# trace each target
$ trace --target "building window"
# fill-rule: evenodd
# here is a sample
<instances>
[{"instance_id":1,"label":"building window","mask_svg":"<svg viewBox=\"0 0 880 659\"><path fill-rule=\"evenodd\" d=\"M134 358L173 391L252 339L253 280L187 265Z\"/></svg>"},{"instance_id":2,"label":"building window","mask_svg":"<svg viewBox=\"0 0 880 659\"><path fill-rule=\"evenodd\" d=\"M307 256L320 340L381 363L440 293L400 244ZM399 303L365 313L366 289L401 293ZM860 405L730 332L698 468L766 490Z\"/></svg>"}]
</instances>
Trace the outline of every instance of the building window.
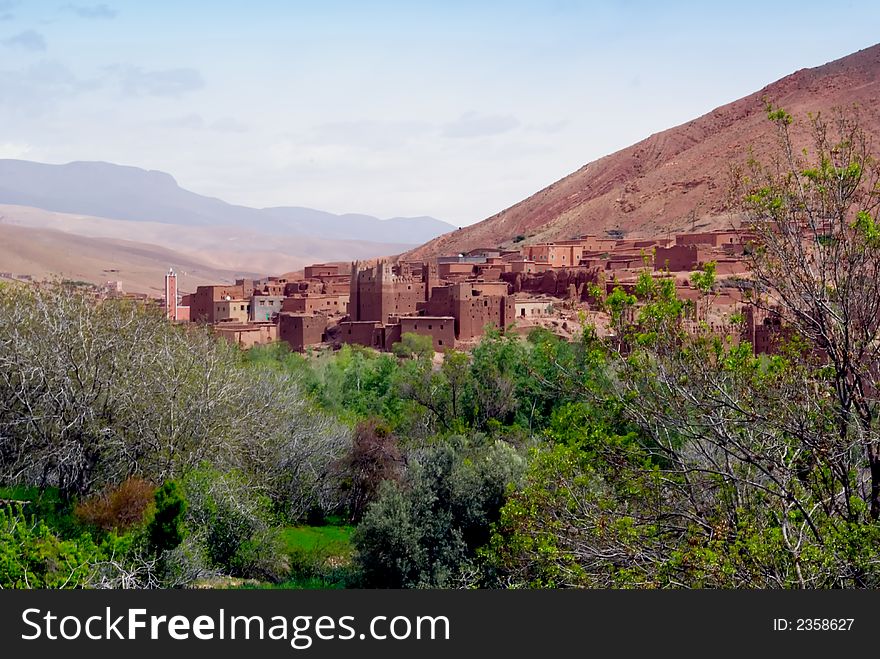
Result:
<instances>
[{"instance_id":1,"label":"building window","mask_svg":"<svg viewBox=\"0 0 880 659\"><path fill-rule=\"evenodd\" d=\"M438 345L442 345L441 346L443 345L443 341L442 340L438 340Z\"/></svg>"},{"instance_id":2,"label":"building window","mask_svg":"<svg viewBox=\"0 0 880 659\"><path fill-rule=\"evenodd\" d=\"M432 328L432 324L429 324L428 326L428 330L431 330Z\"/></svg>"}]
</instances>

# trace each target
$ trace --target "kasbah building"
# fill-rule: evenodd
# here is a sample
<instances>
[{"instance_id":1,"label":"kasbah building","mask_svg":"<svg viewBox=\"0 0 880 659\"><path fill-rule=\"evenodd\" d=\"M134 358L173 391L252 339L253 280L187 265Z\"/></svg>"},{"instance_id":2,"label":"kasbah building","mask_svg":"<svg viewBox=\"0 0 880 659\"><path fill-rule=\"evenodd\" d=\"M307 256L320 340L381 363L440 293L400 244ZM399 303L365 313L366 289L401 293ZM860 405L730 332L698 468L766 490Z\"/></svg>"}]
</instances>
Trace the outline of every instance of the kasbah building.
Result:
<instances>
[{"instance_id":1,"label":"kasbah building","mask_svg":"<svg viewBox=\"0 0 880 659\"><path fill-rule=\"evenodd\" d=\"M771 353L785 329L777 315L760 310L744 300L743 291L749 288L749 276L744 254L754 236L744 229L680 234L668 238L635 240L604 238L588 235L574 240L527 245L516 251L485 247L424 262L380 260L369 264L313 264L299 272L256 280L240 279L233 285L199 286L194 293L179 295L175 273L166 274L164 308L170 321L209 324L217 335L243 348L280 341L299 353L315 347L356 344L387 352L406 332L430 337L436 352L473 347L488 328L525 334L541 326L565 339L577 339L586 323L592 324L601 336L610 334L608 315L598 310L592 295L597 286L609 293L617 286L632 294L639 274L649 267L656 278L674 278L678 298L693 302L687 322L729 333L731 317L737 314L739 339L751 343L756 352ZM691 285L691 274L710 262L716 263L716 286L707 297Z\"/></svg>"}]
</instances>

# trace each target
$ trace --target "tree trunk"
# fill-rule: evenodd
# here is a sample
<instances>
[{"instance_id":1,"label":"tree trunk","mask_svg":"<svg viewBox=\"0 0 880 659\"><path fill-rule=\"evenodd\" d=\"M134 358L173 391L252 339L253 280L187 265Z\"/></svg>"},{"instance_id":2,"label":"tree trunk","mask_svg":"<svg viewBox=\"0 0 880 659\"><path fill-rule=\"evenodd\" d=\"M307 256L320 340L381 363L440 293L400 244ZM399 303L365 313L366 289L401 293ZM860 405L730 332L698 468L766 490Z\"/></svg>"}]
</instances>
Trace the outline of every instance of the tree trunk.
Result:
<instances>
[{"instance_id":1,"label":"tree trunk","mask_svg":"<svg viewBox=\"0 0 880 659\"><path fill-rule=\"evenodd\" d=\"M869 447L869 458L871 478L870 505L870 515L873 520L880 518L880 456L874 447Z\"/></svg>"}]
</instances>

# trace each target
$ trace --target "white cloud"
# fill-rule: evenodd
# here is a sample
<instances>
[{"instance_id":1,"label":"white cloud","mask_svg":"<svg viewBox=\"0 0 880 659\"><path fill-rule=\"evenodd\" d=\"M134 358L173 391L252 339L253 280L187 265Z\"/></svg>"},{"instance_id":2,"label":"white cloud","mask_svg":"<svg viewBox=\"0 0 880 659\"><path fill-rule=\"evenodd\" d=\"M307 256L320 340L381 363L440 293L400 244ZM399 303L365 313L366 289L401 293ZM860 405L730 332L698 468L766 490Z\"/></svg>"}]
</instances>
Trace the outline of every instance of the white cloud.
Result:
<instances>
[{"instance_id":1,"label":"white cloud","mask_svg":"<svg viewBox=\"0 0 880 659\"><path fill-rule=\"evenodd\" d=\"M31 144L21 143L5 142L7 143L0 143L0 159L24 159L32 150Z\"/></svg>"},{"instance_id":2,"label":"white cloud","mask_svg":"<svg viewBox=\"0 0 880 659\"><path fill-rule=\"evenodd\" d=\"M531 124L525 127L527 131L548 134L552 134L557 133L569 127L572 122L568 120L559 120L559 121Z\"/></svg>"},{"instance_id":3,"label":"white cloud","mask_svg":"<svg viewBox=\"0 0 880 659\"><path fill-rule=\"evenodd\" d=\"M505 133L519 127L520 121L511 115L480 115L474 112L468 112L455 121L445 124L442 133L444 137L453 138L474 138Z\"/></svg>"},{"instance_id":4,"label":"white cloud","mask_svg":"<svg viewBox=\"0 0 880 659\"><path fill-rule=\"evenodd\" d=\"M38 51L45 51L47 47L46 41L43 35L33 30L26 30L13 36L2 40L3 44L9 47L20 47L27 50Z\"/></svg>"},{"instance_id":5,"label":"white cloud","mask_svg":"<svg viewBox=\"0 0 880 659\"><path fill-rule=\"evenodd\" d=\"M242 133L247 132L249 126L232 117L221 117L209 125L212 130L223 133Z\"/></svg>"},{"instance_id":6,"label":"white cloud","mask_svg":"<svg viewBox=\"0 0 880 659\"><path fill-rule=\"evenodd\" d=\"M194 113L190 113L184 115L174 116L157 120L151 123L162 128L169 129L174 129L199 130L204 128L205 122L201 115Z\"/></svg>"},{"instance_id":7,"label":"white cloud","mask_svg":"<svg viewBox=\"0 0 880 659\"><path fill-rule=\"evenodd\" d=\"M421 121L406 121L374 120L343 121L320 124L313 129L313 134L305 142L306 144L346 146L374 150L381 150L401 148L420 136L433 131L434 127L429 123Z\"/></svg>"},{"instance_id":8,"label":"white cloud","mask_svg":"<svg viewBox=\"0 0 880 659\"><path fill-rule=\"evenodd\" d=\"M60 100L73 98L83 92L98 89L101 85L101 81L80 79L64 65L55 60L42 60L25 68L14 70L0 70L0 108L5 108L13 115L34 117L41 116L56 109ZM0 118L8 119L9 115L0 115Z\"/></svg>"},{"instance_id":9,"label":"white cloud","mask_svg":"<svg viewBox=\"0 0 880 659\"><path fill-rule=\"evenodd\" d=\"M0 22L7 21L11 21L15 19L15 15L10 11L18 3L12 0L0 0Z\"/></svg>"},{"instance_id":10,"label":"white cloud","mask_svg":"<svg viewBox=\"0 0 880 659\"><path fill-rule=\"evenodd\" d=\"M100 4L92 6L87 6L68 4L61 9L72 12L81 18L88 19L111 19L115 18L117 14L116 10L112 9L105 4Z\"/></svg>"},{"instance_id":11,"label":"white cloud","mask_svg":"<svg viewBox=\"0 0 880 659\"><path fill-rule=\"evenodd\" d=\"M203 88L205 84L200 72L192 68L177 68L158 70L148 70L135 66L113 66L107 70L116 75L123 92L129 95L137 96L179 97L185 94Z\"/></svg>"}]
</instances>

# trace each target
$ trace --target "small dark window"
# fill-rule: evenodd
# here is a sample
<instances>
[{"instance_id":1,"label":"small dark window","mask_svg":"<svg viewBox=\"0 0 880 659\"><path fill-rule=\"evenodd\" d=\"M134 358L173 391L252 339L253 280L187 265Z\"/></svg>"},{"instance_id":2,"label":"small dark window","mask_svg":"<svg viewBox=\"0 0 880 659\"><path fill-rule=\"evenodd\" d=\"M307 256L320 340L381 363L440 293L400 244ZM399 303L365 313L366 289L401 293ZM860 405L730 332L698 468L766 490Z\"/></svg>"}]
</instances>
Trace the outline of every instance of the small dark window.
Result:
<instances>
[{"instance_id":1,"label":"small dark window","mask_svg":"<svg viewBox=\"0 0 880 659\"><path fill-rule=\"evenodd\" d=\"M442 340L438 340L438 345L443 345L443 341Z\"/></svg>"},{"instance_id":2,"label":"small dark window","mask_svg":"<svg viewBox=\"0 0 880 659\"><path fill-rule=\"evenodd\" d=\"M432 329L432 325L430 323L428 326L429 331L430 330Z\"/></svg>"}]
</instances>

